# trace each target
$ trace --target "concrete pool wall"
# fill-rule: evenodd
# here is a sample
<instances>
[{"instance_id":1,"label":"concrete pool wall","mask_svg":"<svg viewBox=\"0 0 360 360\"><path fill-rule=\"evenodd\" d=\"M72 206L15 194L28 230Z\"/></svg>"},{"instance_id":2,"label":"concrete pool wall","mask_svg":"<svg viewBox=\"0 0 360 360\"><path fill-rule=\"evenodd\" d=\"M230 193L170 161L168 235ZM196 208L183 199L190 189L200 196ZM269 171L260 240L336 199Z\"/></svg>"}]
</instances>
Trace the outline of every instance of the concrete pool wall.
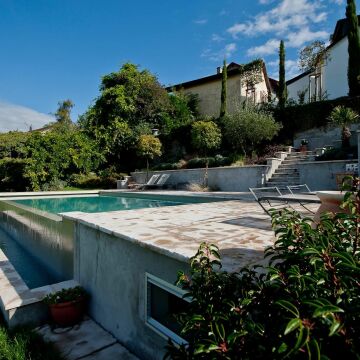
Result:
<instances>
[{"instance_id":1,"label":"concrete pool wall","mask_svg":"<svg viewBox=\"0 0 360 360\"><path fill-rule=\"evenodd\" d=\"M39 261L41 262L54 274L58 281L68 280L73 278L73 239L74 235L72 222L69 221L57 215L47 213L8 201L0 201L0 226L8 233L15 238L17 242Z\"/></svg>"},{"instance_id":2,"label":"concrete pool wall","mask_svg":"<svg viewBox=\"0 0 360 360\"><path fill-rule=\"evenodd\" d=\"M149 273L171 284L176 281L176 275L179 270L188 270L188 264L154 251L140 243L136 243L107 232L103 229L99 229L77 222L76 227L75 254L75 269L74 278L91 293L89 312L90 316L116 337L124 345L136 355L144 359L163 359L164 353L164 348L167 343L167 339L157 333L145 324L145 291L146 285L145 274Z\"/></svg>"}]
</instances>

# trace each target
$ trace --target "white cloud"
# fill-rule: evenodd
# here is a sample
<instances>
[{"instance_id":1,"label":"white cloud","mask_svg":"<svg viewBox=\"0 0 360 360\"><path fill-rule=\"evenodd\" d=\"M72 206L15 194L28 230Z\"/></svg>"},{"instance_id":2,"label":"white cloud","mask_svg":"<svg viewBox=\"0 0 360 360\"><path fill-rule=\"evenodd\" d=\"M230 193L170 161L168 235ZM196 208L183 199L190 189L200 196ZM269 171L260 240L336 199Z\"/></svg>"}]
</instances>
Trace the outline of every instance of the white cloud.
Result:
<instances>
[{"instance_id":1,"label":"white cloud","mask_svg":"<svg viewBox=\"0 0 360 360\"><path fill-rule=\"evenodd\" d=\"M1 101L0 102L0 132L6 132L15 130L24 131L28 131L31 125L33 129L40 128L49 123L55 120L53 116L38 112L32 109L22 106Z\"/></svg>"},{"instance_id":2,"label":"white cloud","mask_svg":"<svg viewBox=\"0 0 360 360\"><path fill-rule=\"evenodd\" d=\"M307 26L299 31L290 33L287 35L287 39L286 46L295 48L303 46L305 43L310 42L316 40L321 40L328 39L329 37L329 33L325 31L314 31L316 32L311 31Z\"/></svg>"},{"instance_id":3,"label":"white cloud","mask_svg":"<svg viewBox=\"0 0 360 360\"><path fill-rule=\"evenodd\" d=\"M259 13L251 20L244 23L237 23L227 29L227 32L235 38L242 34L249 36L256 36L268 33L274 33L278 35L284 34L291 29L299 29L309 24L315 23L319 23L326 20L327 13L321 10L323 6L320 1L300 0L281 0L278 5L267 11ZM261 0L263 4L270 2L266 0Z\"/></svg>"},{"instance_id":4,"label":"white cloud","mask_svg":"<svg viewBox=\"0 0 360 360\"><path fill-rule=\"evenodd\" d=\"M199 20L194 20L193 22L198 25L204 25L209 21L206 19L197 19Z\"/></svg>"},{"instance_id":5,"label":"white cloud","mask_svg":"<svg viewBox=\"0 0 360 360\"><path fill-rule=\"evenodd\" d=\"M224 40L225 39L221 36L217 34L212 34L211 39L212 41L216 42L220 42Z\"/></svg>"},{"instance_id":6,"label":"white cloud","mask_svg":"<svg viewBox=\"0 0 360 360\"><path fill-rule=\"evenodd\" d=\"M279 49L280 41L276 39L269 39L265 44L248 49L247 54L247 55L252 56L260 56L269 55L273 54Z\"/></svg>"},{"instance_id":7,"label":"white cloud","mask_svg":"<svg viewBox=\"0 0 360 360\"><path fill-rule=\"evenodd\" d=\"M201 57L204 57L208 58L213 61L220 61L224 59L224 58L228 58L232 56L232 55L237 49L237 45L234 43L230 43L225 45L225 47L218 51L213 51L210 49L206 49L201 55Z\"/></svg>"},{"instance_id":8,"label":"white cloud","mask_svg":"<svg viewBox=\"0 0 360 360\"><path fill-rule=\"evenodd\" d=\"M286 75L286 79L288 80L296 76L301 73L298 66L298 62L296 60L288 59L290 60L286 60L285 65ZM271 77L278 79L279 60L273 60L275 61L270 61L266 63L267 66L270 70Z\"/></svg>"}]
</instances>

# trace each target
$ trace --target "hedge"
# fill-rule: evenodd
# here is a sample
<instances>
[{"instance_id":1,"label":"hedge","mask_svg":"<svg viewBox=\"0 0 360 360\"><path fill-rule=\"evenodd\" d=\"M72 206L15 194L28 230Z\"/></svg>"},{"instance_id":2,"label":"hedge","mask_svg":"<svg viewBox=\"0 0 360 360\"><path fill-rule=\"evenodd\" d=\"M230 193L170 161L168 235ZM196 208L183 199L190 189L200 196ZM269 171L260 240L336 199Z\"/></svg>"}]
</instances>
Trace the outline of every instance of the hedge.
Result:
<instances>
[{"instance_id":1,"label":"hedge","mask_svg":"<svg viewBox=\"0 0 360 360\"><path fill-rule=\"evenodd\" d=\"M333 100L329 100L309 103L309 104L289 106L282 110L277 108L273 110L275 119L278 121L283 123L283 127L280 131L278 138L282 142L293 139L295 133L308 130L314 128L324 127L329 123L328 118L333 108L340 105L351 108L360 114L360 96L358 97L344 97Z\"/></svg>"}]
</instances>

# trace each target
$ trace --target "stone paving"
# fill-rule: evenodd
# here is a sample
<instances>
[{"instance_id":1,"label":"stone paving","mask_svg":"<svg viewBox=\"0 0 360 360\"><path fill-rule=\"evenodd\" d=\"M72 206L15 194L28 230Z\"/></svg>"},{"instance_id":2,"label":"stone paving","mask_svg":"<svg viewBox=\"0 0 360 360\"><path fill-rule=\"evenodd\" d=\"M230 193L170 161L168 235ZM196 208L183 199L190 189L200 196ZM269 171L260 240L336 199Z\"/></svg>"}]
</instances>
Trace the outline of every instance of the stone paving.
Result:
<instances>
[{"instance_id":1,"label":"stone paving","mask_svg":"<svg viewBox=\"0 0 360 360\"><path fill-rule=\"evenodd\" d=\"M236 271L243 266L249 265L263 261L263 254L266 247L271 246L274 242L274 234L272 230L269 217L256 202L245 199L230 201L183 205L179 206L143 209L124 211L116 211L104 213L87 213L75 212L63 214L67 218L73 219L104 232L127 240L182 261L186 261L195 254L201 242L210 242L219 246L224 268L229 271Z\"/></svg>"},{"instance_id":2,"label":"stone paving","mask_svg":"<svg viewBox=\"0 0 360 360\"><path fill-rule=\"evenodd\" d=\"M57 328L53 329L50 325L45 325L38 328L35 330L47 341L52 342L55 346L67 360L76 360L80 359L89 360L135 360L139 359L118 343L116 339L102 328L90 318L87 318L79 324L68 328Z\"/></svg>"}]
</instances>

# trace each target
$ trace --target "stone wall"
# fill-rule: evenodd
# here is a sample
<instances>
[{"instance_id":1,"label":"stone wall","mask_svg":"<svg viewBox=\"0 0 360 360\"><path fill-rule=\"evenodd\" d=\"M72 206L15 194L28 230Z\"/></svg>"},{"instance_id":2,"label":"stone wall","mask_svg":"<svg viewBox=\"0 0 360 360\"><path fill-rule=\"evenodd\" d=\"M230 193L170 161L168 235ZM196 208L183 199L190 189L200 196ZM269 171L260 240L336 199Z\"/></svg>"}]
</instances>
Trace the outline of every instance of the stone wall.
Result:
<instances>
[{"instance_id":1,"label":"stone wall","mask_svg":"<svg viewBox=\"0 0 360 360\"><path fill-rule=\"evenodd\" d=\"M167 339L161 336L145 324L145 273L151 274L171 284L175 283L178 270L188 271L187 264L153 251L148 248L119 237L114 236L77 222L76 227L75 252L75 278L91 295L89 310L90 316L108 331L112 333L117 339L136 355L143 359L163 359L164 353L164 348L167 343Z\"/></svg>"},{"instance_id":2,"label":"stone wall","mask_svg":"<svg viewBox=\"0 0 360 360\"><path fill-rule=\"evenodd\" d=\"M266 165L257 165L255 166L231 167L226 167L212 168L208 169L208 183L210 187L223 191L237 191L239 192L248 191L249 187L259 187L263 186L263 182L270 167ZM203 184L205 169L186 169L182 170L154 171L149 173L149 178L154 174L171 174L166 184L172 186L179 188L183 188L190 183L196 183ZM146 172L135 172L131 174L136 183L146 183Z\"/></svg>"},{"instance_id":3,"label":"stone wall","mask_svg":"<svg viewBox=\"0 0 360 360\"><path fill-rule=\"evenodd\" d=\"M304 162L297 165L299 171L300 179L300 184L307 184L312 191L325 190L338 190L336 182L336 174L346 174L346 164L357 163L357 160L351 161L340 160L338 161L324 161Z\"/></svg>"}]
</instances>

